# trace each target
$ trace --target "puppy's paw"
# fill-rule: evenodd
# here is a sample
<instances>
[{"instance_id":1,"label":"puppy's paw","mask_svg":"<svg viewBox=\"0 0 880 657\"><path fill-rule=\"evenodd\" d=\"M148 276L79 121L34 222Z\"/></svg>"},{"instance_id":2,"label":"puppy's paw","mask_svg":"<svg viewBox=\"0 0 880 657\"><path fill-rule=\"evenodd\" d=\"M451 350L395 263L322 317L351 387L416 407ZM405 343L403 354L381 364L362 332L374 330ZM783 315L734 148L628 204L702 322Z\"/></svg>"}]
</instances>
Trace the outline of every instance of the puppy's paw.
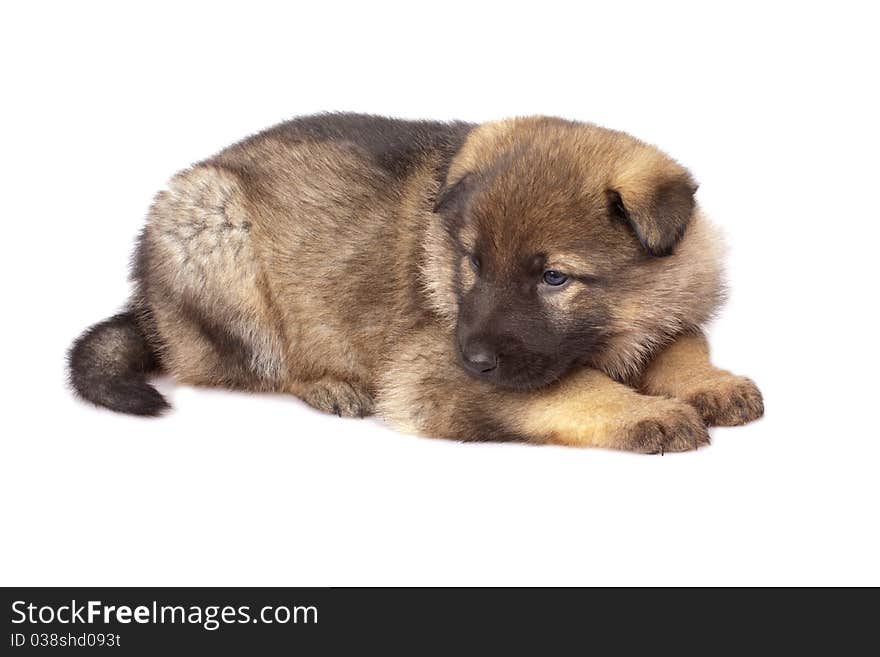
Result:
<instances>
[{"instance_id":1,"label":"puppy's paw","mask_svg":"<svg viewBox=\"0 0 880 657\"><path fill-rule=\"evenodd\" d=\"M763 417L764 409L762 394L756 385L748 378L728 374L708 381L686 396L686 401L697 410L708 426L738 426Z\"/></svg>"},{"instance_id":2,"label":"puppy's paw","mask_svg":"<svg viewBox=\"0 0 880 657\"><path fill-rule=\"evenodd\" d=\"M374 414L374 398L367 390L359 386L347 382L330 379L323 379L318 381L305 384L300 396L307 404L321 411L343 417L365 417Z\"/></svg>"},{"instance_id":3,"label":"puppy's paw","mask_svg":"<svg viewBox=\"0 0 880 657\"><path fill-rule=\"evenodd\" d=\"M626 425L621 434L620 448L631 451L653 454L660 454L693 450L709 444L710 440L707 429L701 417L692 406L676 400L653 398L650 406L643 411L640 418Z\"/></svg>"}]
</instances>

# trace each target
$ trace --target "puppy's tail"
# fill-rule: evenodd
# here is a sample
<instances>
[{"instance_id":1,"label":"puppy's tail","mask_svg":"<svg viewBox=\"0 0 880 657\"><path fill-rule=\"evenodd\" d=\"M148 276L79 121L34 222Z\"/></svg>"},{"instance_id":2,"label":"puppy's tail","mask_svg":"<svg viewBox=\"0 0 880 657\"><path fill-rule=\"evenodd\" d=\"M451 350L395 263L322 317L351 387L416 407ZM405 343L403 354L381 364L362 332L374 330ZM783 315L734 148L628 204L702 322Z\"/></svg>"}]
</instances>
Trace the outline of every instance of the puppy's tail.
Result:
<instances>
[{"instance_id":1,"label":"puppy's tail","mask_svg":"<svg viewBox=\"0 0 880 657\"><path fill-rule=\"evenodd\" d=\"M150 344L133 311L128 310L101 322L86 330L73 344L68 353L69 376L72 387L79 396L88 401L115 411L144 416L157 416L170 407L162 395L147 380L147 375L160 369L159 357Z\"/></svg>"}]
</instances>

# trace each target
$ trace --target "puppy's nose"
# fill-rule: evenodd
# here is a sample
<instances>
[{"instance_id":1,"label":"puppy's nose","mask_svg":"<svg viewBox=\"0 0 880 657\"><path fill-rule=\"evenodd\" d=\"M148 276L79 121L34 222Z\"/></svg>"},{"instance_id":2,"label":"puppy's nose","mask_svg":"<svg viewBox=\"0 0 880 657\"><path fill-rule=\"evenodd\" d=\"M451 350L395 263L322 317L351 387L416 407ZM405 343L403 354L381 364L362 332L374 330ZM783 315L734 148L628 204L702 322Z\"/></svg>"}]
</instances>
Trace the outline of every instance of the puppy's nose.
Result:
<instances>
[{"instance_id":1,"label":"puppy's nose","mask_svg":"<svg viewBox=\"0 0 880 657\"><path fill-rule=\"evenodd\" d=\"M479 375L484 375L494 370L498 365L498 356L495 352L485 341L479 340L474 340L465 344L462 349L462 354L465 365L472 373Z\"/></svg>"}]
</instances>

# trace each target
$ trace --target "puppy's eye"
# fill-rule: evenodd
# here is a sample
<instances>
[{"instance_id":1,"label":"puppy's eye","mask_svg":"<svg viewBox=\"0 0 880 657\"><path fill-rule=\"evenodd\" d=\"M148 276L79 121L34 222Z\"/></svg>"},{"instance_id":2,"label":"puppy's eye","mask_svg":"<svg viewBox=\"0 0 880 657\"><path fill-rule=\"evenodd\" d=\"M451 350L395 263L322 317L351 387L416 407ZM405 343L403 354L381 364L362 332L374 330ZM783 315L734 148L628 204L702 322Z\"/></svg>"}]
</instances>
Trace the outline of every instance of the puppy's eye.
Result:
<instances>
[{"instance_id":1,"label":"puppy's eye","mask_svg":"<svg viewBox=\"0 0 880 657\"><path fill-rule=\"evenodd\" d=\"M542 279L545 284L552 286L563 286L568 280L568 276L557 271L553 270L548 270L543 273Z\"/></svg>"},{"instance_id":2,"label":"puppy's eye","mask_svg":"<svg viewBox=\"0 0 880 657\"><path fill-rule=\"evenodd\" d=\"M470 264L475 273L479 273L480 269L480 261L478 257L474 255L470 255L469 260Z\"/></svg>"}]
</instances>

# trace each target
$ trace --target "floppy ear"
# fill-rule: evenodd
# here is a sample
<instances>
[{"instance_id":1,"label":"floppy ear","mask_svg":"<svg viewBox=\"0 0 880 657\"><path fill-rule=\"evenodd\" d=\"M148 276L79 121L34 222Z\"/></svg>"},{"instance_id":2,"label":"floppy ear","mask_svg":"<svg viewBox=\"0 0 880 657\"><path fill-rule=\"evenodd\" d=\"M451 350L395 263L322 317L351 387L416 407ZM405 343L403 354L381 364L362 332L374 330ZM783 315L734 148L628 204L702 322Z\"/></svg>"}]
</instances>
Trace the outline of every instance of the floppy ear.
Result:
<instances>
[{"instance_id":1,"label":"floppy ear","mask_svg":"<svg viewBox=\"0 0 880 657\"><path fill-rule=\"evenodd\" d=\"M643 247L650 255L661 256L670 255L686 229L695 209L694 195L698 186L684 169L675 173L628 181L609 190L609 202L612 212L631 226Z\"/></svg>"},{"instance_id":2,"label":"floppy ear","mask_svg":"<svg viewBox=\"0 0 880 657\"><path fill-rule=\"evenodd\" d=\"M446 183L439 191L433 209L434 212L448 216L454 216L459 214L463 211L473 187L473 174L467 173L453 184Z\"/></svg>"}]
</instances>

